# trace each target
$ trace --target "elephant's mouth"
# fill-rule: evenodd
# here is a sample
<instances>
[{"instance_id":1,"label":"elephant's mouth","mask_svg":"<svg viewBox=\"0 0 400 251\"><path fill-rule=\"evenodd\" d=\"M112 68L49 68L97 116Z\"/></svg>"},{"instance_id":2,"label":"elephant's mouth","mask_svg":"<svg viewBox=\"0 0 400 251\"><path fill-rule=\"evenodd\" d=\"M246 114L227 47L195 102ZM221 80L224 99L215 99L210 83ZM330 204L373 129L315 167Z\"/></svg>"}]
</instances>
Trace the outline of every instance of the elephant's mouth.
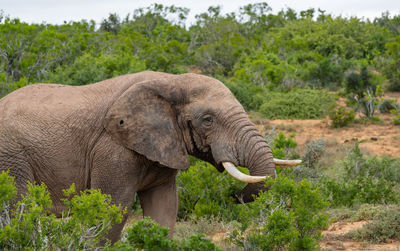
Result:
<instances>
[{"instance_id":1,"label":"elephant's mouth","mask_svg":"<svg viewBox=\"0 0 400 251\"><path fill-rule=\"evenodd\" d=\"M199 133L196 132L196 131L189 120L188 122L188 126L190 135L192 154L194 156L213 165L219 172L223 172L224 170L224 166L223 168L222 163L217 163L214 158L212 154L211 150L209 146L200 146L200 142L198 142L201 138Z\"/></svg>"}]
</instances>

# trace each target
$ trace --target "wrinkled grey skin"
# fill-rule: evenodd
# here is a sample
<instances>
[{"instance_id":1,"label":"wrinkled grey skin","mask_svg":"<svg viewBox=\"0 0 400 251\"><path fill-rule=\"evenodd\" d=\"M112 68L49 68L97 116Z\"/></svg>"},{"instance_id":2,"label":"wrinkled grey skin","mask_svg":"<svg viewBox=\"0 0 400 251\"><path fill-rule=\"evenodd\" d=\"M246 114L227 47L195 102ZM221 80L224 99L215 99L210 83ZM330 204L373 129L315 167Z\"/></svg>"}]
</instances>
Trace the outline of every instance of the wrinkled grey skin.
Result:
<instances>
[{"instance_id":1,"label":"wrinkled grey skin","mask_svg":"<svg viewBox=\"0 0 400 251\"><path fill-rule=\"evenodd\" d=\"M250 121L241 105L221 82L209 77L195 74L174 75L149 71L117 77L90 85L77 87L52 84L36 84L19 89L0 100L0 171L9 169L16 182L19 194L25 193L27 182L45 183L50 191L53 202L52 211L58 214L64 209L60 201L62 190L75 183L77 191L89 188L101 189L103 193L111 194L113 203L129 207L135 194L139 196L144 215L149 216L159 223L168 227L173 231L177 213L177 192L175 178L178 170L189 168L189 154L211 163L220 171L224 171L220 162L226 161L249 168L251 175L269 175L274 177L275 173L272 154L265 140ZM236 195L245 202L253 201L252 195L265 188L259 183L248 185ZM126 219L125 215L123 223L113 227L108 237L114 242L118 239Z\"/></svg>"}]
</instances>

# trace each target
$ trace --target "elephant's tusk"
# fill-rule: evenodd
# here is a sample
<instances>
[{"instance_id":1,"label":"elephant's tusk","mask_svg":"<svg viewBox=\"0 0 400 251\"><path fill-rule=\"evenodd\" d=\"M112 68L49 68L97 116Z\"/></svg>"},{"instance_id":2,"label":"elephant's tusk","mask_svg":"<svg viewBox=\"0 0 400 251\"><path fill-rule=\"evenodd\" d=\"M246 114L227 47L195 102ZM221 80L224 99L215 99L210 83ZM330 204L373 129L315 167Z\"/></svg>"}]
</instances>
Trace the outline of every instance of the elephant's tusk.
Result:
<instances>
[{"instance_id":1,"label":"elephant's tusk","mask_svg":"<svg viewBox=\"0 0 400 251\"><path fill-rule=\"evenodd\" d=\"M238 180L248 183L257 183L262 181L266 179L266 176L250 176L243 173L238 170L235 166L235 165L229 162L223 162L222 164L228 173L232 176Z\"/></svg>"},{"instance_id":2,"label":"elephant's tusk","mask_svg":"<svg viewBox=\"0 0 400 251\"><path fill-rule=\"evenodd\" d=\"M284 167L290 167L300 165L302 162L302 160L287 160L275 159L274 157L273 161L275 164L275 166Z\"/></svg>"}]
</instances>

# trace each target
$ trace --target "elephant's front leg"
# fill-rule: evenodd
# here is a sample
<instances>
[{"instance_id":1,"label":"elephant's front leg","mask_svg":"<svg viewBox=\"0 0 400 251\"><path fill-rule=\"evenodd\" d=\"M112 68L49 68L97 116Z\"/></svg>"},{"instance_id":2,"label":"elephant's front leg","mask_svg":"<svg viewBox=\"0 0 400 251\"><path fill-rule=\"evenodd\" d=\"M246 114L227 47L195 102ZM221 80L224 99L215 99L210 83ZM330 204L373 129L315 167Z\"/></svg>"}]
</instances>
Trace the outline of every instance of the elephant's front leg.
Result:
<instances>
[{"instance_id":1,"label":"elephant's front leg","mask_svg":"<svg viewBox=\"0 0 400 251\"><path fill-rule=\"evenodd\" d=\"M143 215L151 217L154 221L161 225L168 227L170 230L169 236L172 237L176 220L178 208L178 204L176 182L174 176L173 180L145 191L138 192L138 194L143 212Z\"/></svg>"}]
</instances>

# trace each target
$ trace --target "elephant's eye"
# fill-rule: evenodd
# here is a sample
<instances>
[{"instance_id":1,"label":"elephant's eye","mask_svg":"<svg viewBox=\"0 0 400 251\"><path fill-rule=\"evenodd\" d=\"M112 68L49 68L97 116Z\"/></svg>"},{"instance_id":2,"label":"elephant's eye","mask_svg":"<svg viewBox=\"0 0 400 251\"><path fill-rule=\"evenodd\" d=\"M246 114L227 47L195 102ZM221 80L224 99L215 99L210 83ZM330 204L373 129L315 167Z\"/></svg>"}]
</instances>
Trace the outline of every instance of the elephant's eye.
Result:
<instances>
[{"instance_id":1,"label":"elephant's eye","mask_svg":"<svg viewBox=\"0 0 400 251\"><path fill-rule=\"evenodd\" d=\"M211 126L213 122L213 120L212 116L208 115L204 115L202 119L203 119L203 125L206 126Z\"/></svg>"}]
</instances>

